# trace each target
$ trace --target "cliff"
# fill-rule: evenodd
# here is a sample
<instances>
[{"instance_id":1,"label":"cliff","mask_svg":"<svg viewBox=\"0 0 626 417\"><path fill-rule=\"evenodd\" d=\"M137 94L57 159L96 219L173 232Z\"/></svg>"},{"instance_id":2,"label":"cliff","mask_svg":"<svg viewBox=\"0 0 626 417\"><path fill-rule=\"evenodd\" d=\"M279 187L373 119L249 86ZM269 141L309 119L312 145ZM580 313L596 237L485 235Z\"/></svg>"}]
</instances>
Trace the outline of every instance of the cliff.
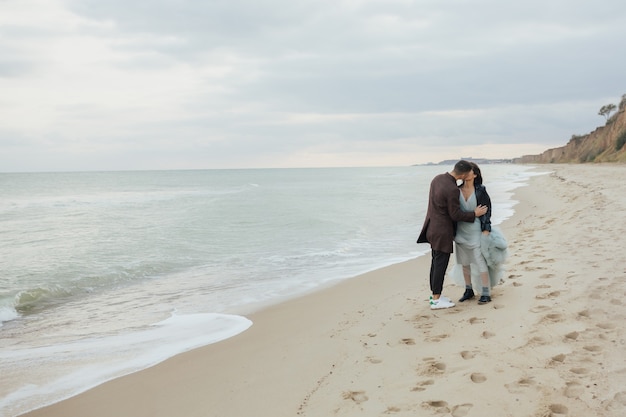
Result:
<instances>
[{"instance_id":1,"label":"cliff","mask_svg":"<svg viewBox=\"0 0 626 417\"><path fill-rule=\"evenodd\" d=\"M619 107L619 111L607 120L606 125L599 127L594 131L588 134L580 136L574 136L565 146L551 149L549 149L538 155L527 155L514 159L513 163L574 163L597 162L626 162L626 148L624 145L626 142L626 100L622 100Z\"/></svg>"}]
</instances>

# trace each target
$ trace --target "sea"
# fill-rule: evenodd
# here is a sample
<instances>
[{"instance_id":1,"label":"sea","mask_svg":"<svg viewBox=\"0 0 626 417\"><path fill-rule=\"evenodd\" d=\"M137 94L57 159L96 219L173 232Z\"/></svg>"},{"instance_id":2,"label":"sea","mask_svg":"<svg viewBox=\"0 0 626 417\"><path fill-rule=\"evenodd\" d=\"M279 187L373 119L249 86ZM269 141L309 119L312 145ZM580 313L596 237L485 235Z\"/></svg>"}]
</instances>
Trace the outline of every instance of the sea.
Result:
<instances>
[{"instance_id":1,"label":"sea","mask_svg":"<svg viewBox=\"0 0 626 417\"><path fill-rule=\"evenodd\" d=\"M359 275L359 274L430 253L429 245L415 243L424 219L430 181L435 175L452 170L450 165L428 165L404 167L96 172L44 173L0 173L0 416L11 417L67 398L112 379L144 369L182 352L230 338L255 324L246 316L256 310ZM498 224L513 215L516 203L512 194L536 173L531 165L487 164L480 167L493 203L493 224Z\"/></svg>"}]
</instances>

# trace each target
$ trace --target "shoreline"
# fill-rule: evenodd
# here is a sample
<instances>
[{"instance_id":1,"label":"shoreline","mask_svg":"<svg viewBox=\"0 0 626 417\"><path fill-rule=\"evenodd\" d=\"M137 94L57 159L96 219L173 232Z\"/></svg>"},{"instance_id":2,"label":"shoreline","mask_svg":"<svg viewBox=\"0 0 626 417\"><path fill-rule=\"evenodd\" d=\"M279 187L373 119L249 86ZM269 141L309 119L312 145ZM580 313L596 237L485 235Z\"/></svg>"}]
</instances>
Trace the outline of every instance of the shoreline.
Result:
<instances>
[{"instance_id":1,"label":"shoreline","mask_svg":"<svg viewBox=\"0 0 626 417\"><path fill-rule=\"evenodd\" d=\"M459 303L454 309L431 311L427 305L429 255L372 271L309 294L266 307L249 315L254 324L246 331L224 341L180 354L152 367L102 384L72 398L23 414L31 417L130 416L301 416L410 414L495 415L512 416L623 415L626 410L626 367L623 356L626 334L616 322L626 317L620 298L626 295L623 274L624 254L612 255L626 233L626 225L609 223L611 214L626 207L625 186L618 181L626 171L626 165L589 166L548 165L553 174L531 177L528 184L514 190L515 214L500 225L510 245L504 283L493 288L493 302L482 307L474 303ZM455 300L464 292L447 277L444 293Z\"/></svg>"}]
</instances>

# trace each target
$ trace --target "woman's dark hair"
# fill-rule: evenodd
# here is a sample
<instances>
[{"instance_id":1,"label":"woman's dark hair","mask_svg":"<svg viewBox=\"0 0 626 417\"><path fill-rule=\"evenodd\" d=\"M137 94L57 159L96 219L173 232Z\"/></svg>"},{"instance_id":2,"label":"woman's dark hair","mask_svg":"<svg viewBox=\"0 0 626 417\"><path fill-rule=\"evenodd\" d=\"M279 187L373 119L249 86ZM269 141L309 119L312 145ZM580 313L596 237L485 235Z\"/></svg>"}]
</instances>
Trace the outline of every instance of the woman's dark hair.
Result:
<instances>
[{"instance_id":1,"label":"woman's dark hair","mask_svg":"<svg viewBox=\"0 0 626 417\"><path fill-rule=\"evenodd\" d=\"M483 180L482 176L481 171L477 164L473 162L469 162L472 168L473 173L477 176L474 180L474 184L477 185L481 185L483 184Z\"/></svg>"}]
</instances>

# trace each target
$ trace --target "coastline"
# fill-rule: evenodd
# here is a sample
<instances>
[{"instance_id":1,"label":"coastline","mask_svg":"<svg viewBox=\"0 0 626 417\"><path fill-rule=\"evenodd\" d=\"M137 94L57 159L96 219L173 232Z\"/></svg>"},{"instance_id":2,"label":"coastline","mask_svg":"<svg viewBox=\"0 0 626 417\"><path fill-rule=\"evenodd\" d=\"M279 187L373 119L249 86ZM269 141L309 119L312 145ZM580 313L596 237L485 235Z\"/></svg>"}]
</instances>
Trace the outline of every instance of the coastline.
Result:
<instances>
[{"instance_id":1,"label":"coastline","mask_svg":"<svg viewBox=\"0 0 626 417\"><path fill-rule=\"evenodd\" d=\"M290 416L367 415L415 413L465 415L541 416L592 415L622 416L626 410L626 367L623 356L626 334L618 324L625 316L624 254L614 253L626 231L624 224L611 222L612 214L626 209L626 187L619 180L626 172L625 165L548 165L539 170L556 172L531 178L528 185L515 190L515 215L500 225L511 246L504 283L493 289L493 302L485 306L463 303L450 310L431 311L427 306L429 255L373 271L299 298L292 299L251 314L252 327L235 337L173 357L151 368L103 384L77 396L23 415L56 417L91 416ZM456 300L463 291L447 278L444 293Z\"/></svg>"}]
</instances>

